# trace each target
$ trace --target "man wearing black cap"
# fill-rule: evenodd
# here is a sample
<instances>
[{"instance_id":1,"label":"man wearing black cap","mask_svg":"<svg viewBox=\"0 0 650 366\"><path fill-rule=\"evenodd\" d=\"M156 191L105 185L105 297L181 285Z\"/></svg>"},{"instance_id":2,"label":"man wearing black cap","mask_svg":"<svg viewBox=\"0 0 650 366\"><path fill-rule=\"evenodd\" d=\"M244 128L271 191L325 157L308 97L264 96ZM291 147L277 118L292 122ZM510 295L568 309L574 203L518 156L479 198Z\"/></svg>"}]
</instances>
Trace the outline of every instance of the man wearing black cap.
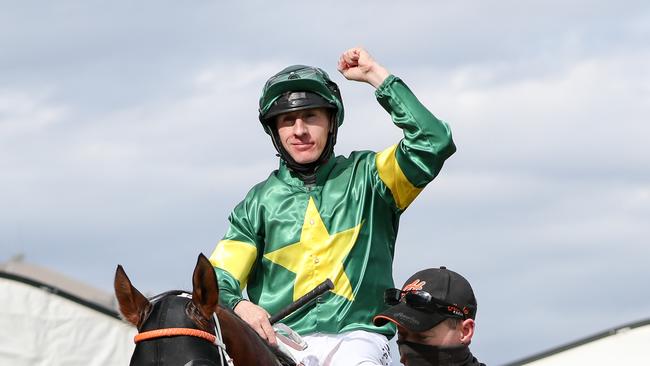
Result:
<instances>
[{"instance_id":1,"label":"man wearing black cap","mask_svg":"<svg viewBox=\"0 0 650 366\"><path fill-rule=\"evenodd\" d=\"M374 317L374 324L378 326L391 322L398 326L398 344L402 363L408 366L421 365L476 366L483 365L470 353L469 346L474 333L477 303L472 289L468 281L461 275L444 267L419 271L408 279L401 290L392 288L385 291L384 302L392 307Z\"/></svg>"}]
</instances>

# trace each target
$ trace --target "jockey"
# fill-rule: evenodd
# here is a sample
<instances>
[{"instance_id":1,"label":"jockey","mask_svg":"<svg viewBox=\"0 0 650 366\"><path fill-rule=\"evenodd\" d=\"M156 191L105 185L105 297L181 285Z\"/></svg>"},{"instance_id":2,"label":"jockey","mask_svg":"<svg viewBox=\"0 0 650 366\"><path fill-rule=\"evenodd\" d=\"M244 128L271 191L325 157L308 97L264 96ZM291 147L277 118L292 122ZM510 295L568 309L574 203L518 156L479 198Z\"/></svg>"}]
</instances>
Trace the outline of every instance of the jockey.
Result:
<instances>
[{"instance_id":1,"label":"jockey","mask_svg":"<svg viewBox=\"0 0 650 366\"><path fill-rule=\"evenodd\" d=\"M387 365L391 362L387 341L396 334L393 323L375 326L372 316L386 309L382 296L385 289L394 287L392 276L392 261L400 216L422 190L441 171L444 161L456 151L448 126L430 113L418 100L402 80L392 75L362 48L353 48L344 52L338 61L338 69L346 79L370 84L374 87L377 100L404 134L400 142L380 152L354 151L347 157L334 155L337 132L343 121L344 109L339 88L322 69L297 64L286 68L266 81L259 103L259 120L279 153L281 165L266 180L254 186L229 217L229 228L210 258L219 278L220 299L271 344L276 344L276 337L267 318L329 278L334 284L333 291L319 297L313 304L287 317L283 322L304 337L310 347L293 355L306 364ZM248 300L241 294L246 287Z\"/></svg>"}]
</instances>

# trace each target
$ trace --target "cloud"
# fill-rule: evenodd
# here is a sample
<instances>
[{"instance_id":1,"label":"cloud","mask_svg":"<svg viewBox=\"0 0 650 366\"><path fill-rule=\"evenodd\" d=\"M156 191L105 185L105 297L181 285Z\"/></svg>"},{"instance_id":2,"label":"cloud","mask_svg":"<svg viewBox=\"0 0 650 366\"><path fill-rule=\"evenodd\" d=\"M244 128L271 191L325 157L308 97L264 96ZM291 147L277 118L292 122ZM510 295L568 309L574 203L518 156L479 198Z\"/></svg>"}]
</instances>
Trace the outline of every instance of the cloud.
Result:
<instances>
[{"instance_id":1,"label":"cloud","mask_svg":"<svg viewBox=\"0 0 650 366\"><path fill-rule=\"evenodd\" d=\"M513 351L503 361L532 354L647 315L647 306L626 305L627 316L605 316L619 309L611 297L645 297L634 289L644 287L642 278L647 277L644 260L649 254L645 241L650 233L644 223L650 219L648 200L648 172L640 167L649 165L650 150L644 140L650 130L644 119L650 107L648 88L648 53L642 49L578 59L543 72L509 74L506 65L479 64L459 67L449 73L421 70L422 74L411 86L437 115L449 121L459 150L447 163L440 175L405 214L402 222L395 261L395 277L398 284L419 268L446 265L468 276L476 289L479 300L479 330L473 347L478 355L487 354L501 342L492 338L508 323L527 325L510 327ZM535 334L535 342L530 342L530 332Z\"/></svg>"},{"instance_id":2,"label":"cloud","mask_svg":"<svg viewBox=\"0 0 650 366\"><path fill-rule=\"evenodd\" d=\"M435 101L437 112L453 117L455 135L463 152L472 154L472 163L481 162L472 169L517 165L524 170L526 165L532 169L556 171L561 168L564 174L584 175L588 171L594 172L605 169L621 170L625 173L633 173L640 164L647 164L648 154L642 153L647 150L641 138L649 129L643 118L650 108L650 94L648 88L648 63L650 56L646 51L622 55L615 55L599 59L588 59L569 65L552 75L499 82L487 81L500 79L498 70L487 67L476 69L463 69L451 74L432 92L424 93L423 98ZM424 85L431 79L425 76Z\"/></svg>"},{"instance_id":3,"label":"cloud","mask_svg":"<svg viewBox=\"0 0 650 366\"><path fill-rule=\"evenodd\" d=\"M64 120L67 112L67 107L63 105L59 105L52 103L48 100L48 93L43 91L37 94L11 90L0 90L0 138L9 143L11 139L18 138L22 135L41 133L51 126Z\"/></svg>"}]
</instances>

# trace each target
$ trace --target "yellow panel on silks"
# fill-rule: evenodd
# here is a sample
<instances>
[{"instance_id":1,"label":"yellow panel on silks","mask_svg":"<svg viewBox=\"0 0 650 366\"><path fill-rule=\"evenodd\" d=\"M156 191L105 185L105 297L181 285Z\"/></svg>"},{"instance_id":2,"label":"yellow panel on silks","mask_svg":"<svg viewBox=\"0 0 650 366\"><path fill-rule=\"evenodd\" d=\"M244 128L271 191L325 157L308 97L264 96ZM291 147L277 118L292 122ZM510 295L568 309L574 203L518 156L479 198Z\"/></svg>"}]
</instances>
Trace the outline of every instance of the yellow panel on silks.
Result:
<instances>
[{"instance_id":1,"label":"yellow panel on silks","mask_svg":"<svg viewBox=\"0 0 650 366\"><path fill-rule=\"evenodd\" d=\"M376 165L380 179L384 182L391 192L398 208L402 210L408 207L423 189L415 187L407 178L397 162L396 155L396 150L399 145L394 145L389 148L381 152L376 154Z\"/></svg>"},{"instance_id":2,"label":"yellow panel on silks","mask_svg":"<svg viewBox=\"0 0 650 366\"><path fill-rule=\"evenodd\" d=\"M230 240L221 240L210 257L210 261L213 266L220 268L228 272L239 281L241 289L245 287L248 279L248 275L257 256L257 249L254 245L240 241Z\"/></svg>"}]
</instances>

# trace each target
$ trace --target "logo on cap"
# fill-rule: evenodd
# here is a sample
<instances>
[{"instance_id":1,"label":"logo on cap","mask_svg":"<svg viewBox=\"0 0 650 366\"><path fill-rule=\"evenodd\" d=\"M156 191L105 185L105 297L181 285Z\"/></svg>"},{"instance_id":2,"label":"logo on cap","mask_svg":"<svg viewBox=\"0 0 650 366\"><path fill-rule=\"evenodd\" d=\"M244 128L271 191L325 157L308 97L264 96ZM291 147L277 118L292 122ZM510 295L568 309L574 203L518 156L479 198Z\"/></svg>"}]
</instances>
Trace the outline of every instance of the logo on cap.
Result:
<instances>
[{"instance_id":1,"label":"logo on cap","mask_svg":"<svg viewBox=\"0 0 650 366\"><path fill-rule=\"evenodd\" d=\"M426 283L426 281L422 281L418 279L415 279L414 281L410 283L405 285L402 290L404 292L417 291L422 290L424 286Z\"/></svg>"}]
</instances>

